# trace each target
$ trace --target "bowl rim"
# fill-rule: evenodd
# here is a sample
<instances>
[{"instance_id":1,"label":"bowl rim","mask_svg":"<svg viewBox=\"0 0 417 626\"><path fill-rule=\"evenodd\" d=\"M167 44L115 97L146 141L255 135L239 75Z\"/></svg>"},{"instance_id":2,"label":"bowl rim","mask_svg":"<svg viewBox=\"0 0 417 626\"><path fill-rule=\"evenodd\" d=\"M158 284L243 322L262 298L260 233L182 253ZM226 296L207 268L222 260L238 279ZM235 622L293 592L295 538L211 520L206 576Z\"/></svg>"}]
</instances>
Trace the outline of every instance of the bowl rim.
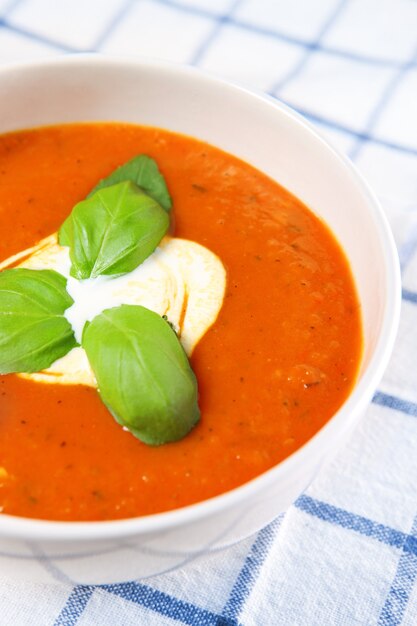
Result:
<instances>
[{"instance_id":1,"label":"bowl rim","mask_svg":"<svg viewBox=\"0 0 417 626\"><path fill-rule=\"evenodd\" d=\"M368 207L380 240L386 271L386 296L381 331L367 368L341 407L317 433L287 458L255 478L232 490L203 501L174 510L140 517L105 521L57 521L26 518L0 513L0 536L17 539L55 541L70 541L85 542L120 539L137 535L145 535L189 525L198 520L210 517L221 511L225 511L246 500L278 481L298 466L307 453L318 459L322 456L322 448L327 448L336 433L340 439L344 431L348 432L370 401L388 363L398 329L401 303L401 281L398 255L389 223L376 196L350 159L332 146L312 124L286 104L268 95L233 83L191 66L152 59L122 56L107 56L94 53L83 53L26 62L11 63L0 68L0 78L7 74L25 72L32 69L42 71L63 66L75 68L83 66L114 68L133 68L139 71L152 69L161 73L168 72L190 77L206 83L209 88L227 90L257 100L273 108L282 115L289 117L322 144L323 149L329 152L356 184Z\"/></svg>"}]
</instances>

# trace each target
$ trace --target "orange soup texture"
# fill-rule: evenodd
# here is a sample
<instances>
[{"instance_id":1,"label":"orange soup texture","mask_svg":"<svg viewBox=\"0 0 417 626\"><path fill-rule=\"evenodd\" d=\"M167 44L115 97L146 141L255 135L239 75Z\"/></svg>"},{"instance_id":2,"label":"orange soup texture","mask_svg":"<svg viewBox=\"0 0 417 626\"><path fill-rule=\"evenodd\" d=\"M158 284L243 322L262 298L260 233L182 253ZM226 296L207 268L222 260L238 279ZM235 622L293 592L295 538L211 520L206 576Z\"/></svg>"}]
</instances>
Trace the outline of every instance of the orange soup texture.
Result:
<instances>
[{"instance_id":1,"label":"orange soup texture","mask_svg":"<svg viewBox=\"0 0 417 626\"><path fill-rule=\"evenodd\" d=\"M14 375L0 376L0 509L7 514L55 520L106 520L152 514L195 503L237 487L280 462L313 436L329 419L348 396L357 375L362 345L360 310L348 264L330 231L297 198L248 164L205 143L162 130L115 123L66 125L18 132L0 136L0 261L34 244L40 239L57 230L77 202L85 198L98 180L135 155L144 153L156 159L173 199L175 236L199 242L220 257L227 271L227 287L220 315L191 355L191 363L198 380L201 421L182 441L157 447L147 446L117 424L92 387L37 384Z\"/></svg>"}]
</instances>

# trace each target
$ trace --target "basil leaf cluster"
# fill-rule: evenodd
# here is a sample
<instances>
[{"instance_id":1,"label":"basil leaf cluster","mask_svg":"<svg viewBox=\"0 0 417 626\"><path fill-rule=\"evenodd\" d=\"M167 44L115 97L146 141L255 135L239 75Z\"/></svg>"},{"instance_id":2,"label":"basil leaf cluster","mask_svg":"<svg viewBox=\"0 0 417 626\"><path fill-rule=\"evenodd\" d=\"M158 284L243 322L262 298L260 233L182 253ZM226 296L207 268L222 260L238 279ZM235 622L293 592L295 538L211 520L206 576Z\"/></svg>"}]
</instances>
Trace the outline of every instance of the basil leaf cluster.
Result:
<instances>
[{"instance_id":1,"label":"basil leaf cluster","mask_svg":"<svg viewBox=\"0 0 417 626\"><path fill-rule=\"evenodd\" d=\"M16 268L0 272L0 373L4 374L16 372L35 372L49 367L54 361L63 356L77 345L71 325L64 316L65 310L74 303L66 290L66 278L53 270L35 270Z\"/></svg>"},{"instance_id":2,"label":"basil leaf cluster","mask_svg":"<svg viewBox=\"0 0 417 626\"><path fill-rule=\"evenodd\" d=\"M197 381L179 339L167 321L155 313L141 306L122 305L104 311L84 326L82 343L97 380L100 397L118 422L147 444L158 445L182 439L199 420ZM98 183L86 200L77 204L59 230L59 244L69 247L71 266L70 275L79 280L101 276L116 276L130 272L151 255L169 228L171 201L165 182L155 162L145 155L139 155ZM55 271L17 268L0 272L0 374L19 372L35 372L47 368L77 345L72 328L63 313L74 303L66 290L66 278Z\"/></svg>"}]
</instances>

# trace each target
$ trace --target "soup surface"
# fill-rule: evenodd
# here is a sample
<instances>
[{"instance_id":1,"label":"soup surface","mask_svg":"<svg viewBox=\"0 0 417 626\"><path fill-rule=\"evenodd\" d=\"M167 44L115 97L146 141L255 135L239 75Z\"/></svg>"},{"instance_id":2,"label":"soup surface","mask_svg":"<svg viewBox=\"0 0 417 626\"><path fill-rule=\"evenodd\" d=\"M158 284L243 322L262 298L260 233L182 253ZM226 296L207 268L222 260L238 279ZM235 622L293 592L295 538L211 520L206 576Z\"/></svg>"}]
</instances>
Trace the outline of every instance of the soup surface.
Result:
<instances>
[{"instance_id":1,"label":"soup surface","mask_svg":"<svg viewBox=\"0 0 417 626\"><path fill-rule=\"evenodd\" d=\"M12 133L0 137L0 261L30 246L57 230L77 202L83 200L99 179L138 153L155 157L173 198L175 236L199 242L220 257L227 271L227 287L220 315L192 353L191 362L199 383L200 422L182 441L151 448L123 430L114 420L92 387L42 384L11 375L0 376L0 511L7 514L58 520L103 520L151 514L183 506L220 494L246 482L281 461L314 435L342 404L354 383L360 360L362 341L359 305L347 262L330 232L300 201L250 165L197 140L157 129L112 123L67 125Z\"/></svg>"}]
</instances>

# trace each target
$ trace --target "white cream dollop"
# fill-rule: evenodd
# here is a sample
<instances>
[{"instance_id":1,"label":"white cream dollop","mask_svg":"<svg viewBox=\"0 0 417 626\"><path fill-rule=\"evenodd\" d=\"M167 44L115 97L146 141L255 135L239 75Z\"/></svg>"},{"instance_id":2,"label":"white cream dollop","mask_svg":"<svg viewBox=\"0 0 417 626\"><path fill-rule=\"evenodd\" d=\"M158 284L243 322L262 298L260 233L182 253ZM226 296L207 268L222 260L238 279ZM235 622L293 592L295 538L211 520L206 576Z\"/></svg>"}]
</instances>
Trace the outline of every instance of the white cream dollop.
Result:
<instances>
[{"instance_id":1,"label":"white cream dollop","mask_svg":"<svg viewBox=\"0 0 417 626\"><path fill-rule=\"evenodd\" d=\"M187 354L191 354L195 346L216 319L223 302L226 283L226 272L222 263L217 256L202 245L184 239L165 237L151 256L130 273L117 277L100 277L78 281L69 275L70 265L69 248L60 246L55 233L31 248L11 257L0 265L0 270L21 261L18 266L33 269L51 269L61 273L67 278L67 289L75 303L65 311L65 315L72 327L77 341L81 342L84 325L104 310L124 304L142 305L161 315L165 315L173 325ZM18 375L40 382L97 386L85 352L80 346L55 362L47 369L37 373Z\"/></svg>"}]
</instances>

